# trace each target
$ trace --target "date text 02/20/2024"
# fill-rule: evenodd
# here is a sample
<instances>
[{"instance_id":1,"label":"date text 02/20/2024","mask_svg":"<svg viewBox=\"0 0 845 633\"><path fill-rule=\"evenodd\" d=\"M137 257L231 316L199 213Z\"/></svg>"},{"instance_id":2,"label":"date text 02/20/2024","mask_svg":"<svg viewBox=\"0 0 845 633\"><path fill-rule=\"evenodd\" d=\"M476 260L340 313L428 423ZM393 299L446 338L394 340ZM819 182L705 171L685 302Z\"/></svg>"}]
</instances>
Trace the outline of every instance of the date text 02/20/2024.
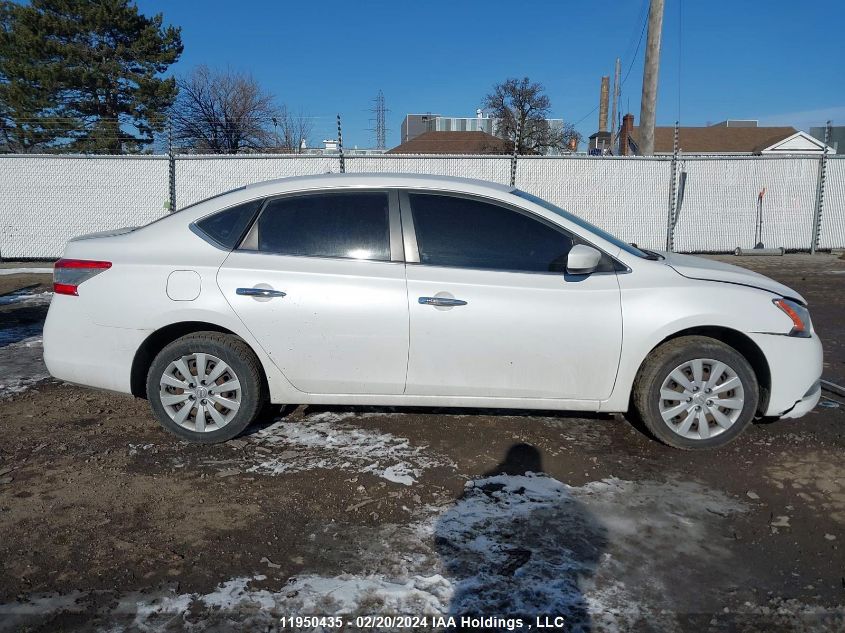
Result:
<instances>
[{"instance_id":1,"label":"date text 02/20/2024","mask_svg":"<svg viewBox=\"0 0 845 633\"><path fill-rule=\"evenodd\" d=\"M362 629L405 628L409 629L426 628L452 629L481 628L499 628L507 630L533 629L544 630L565 630L565 618L561 616L537 616L531 621L518 617L484 616L391 616L376 615L372 616L356 616L348 619L342 616L285 616L280 619L281 627L296 629L320 627L326 629L339 629L347 626Z\"/></svg>"}]
</instances>

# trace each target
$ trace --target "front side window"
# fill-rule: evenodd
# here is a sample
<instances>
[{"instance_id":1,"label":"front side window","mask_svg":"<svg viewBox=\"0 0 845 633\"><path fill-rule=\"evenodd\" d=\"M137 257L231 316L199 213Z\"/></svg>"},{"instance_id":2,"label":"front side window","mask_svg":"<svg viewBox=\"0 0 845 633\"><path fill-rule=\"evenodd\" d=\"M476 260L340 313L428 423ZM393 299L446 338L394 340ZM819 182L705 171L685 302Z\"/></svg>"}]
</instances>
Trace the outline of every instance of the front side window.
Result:
<instances>
[{"instance_id":1,"label":"front side window","mask_svg":"<svg viewBox=\"0 0 845 633\"><path fill-rule=\"evenodd\" d=\"M574 244L572 235L519 212L493 204L467 198L441 195L409 194L421 264L428 265L531 272L565 272L568 253Z\"/></svg>"},{"instance_id":2,"label":"front side window","mask_svg":"<svg viewBox=\"0 0 845 633\"><path fill-rule=\"evenodd\" d=\"M626 252L637 257L645 259L653 259L650 255L631 244L626 243L614 236L581 218L562 209L543 199L523 191L515 189L512 193L519 197L537 204L550 211L572 222L607 241Z\"/></svg>"},{"instance_id":3,"label":"front side window","mask_svg":"<svg viewBox=\"0 0 845 633\"><path fill-rule=\"evenodd\" d=\"M257 225L257 250L284 255L351 258L384 261L390 260L389 223L389 203L387 193L354 192L346 193L311 195L282 198L270 201L262 212Z\"/></svg>"}]
</instances>

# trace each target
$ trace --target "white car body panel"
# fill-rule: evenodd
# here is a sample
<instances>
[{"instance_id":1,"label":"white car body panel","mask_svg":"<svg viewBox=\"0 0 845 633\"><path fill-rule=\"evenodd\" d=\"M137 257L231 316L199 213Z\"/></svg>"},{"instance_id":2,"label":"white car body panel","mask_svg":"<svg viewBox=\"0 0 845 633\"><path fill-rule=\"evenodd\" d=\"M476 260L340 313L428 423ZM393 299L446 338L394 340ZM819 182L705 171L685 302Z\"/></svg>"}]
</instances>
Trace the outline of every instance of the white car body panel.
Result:
<instances>
[{"instance_id":1,"label":"white car body panel","mask_svg":"<svg viewBox=\"0 0 845 633\"><path fill-rule=\"evenodd\" d=\"M805 303L805 299L789 287L756 272L726 263L683 254L660 252L665 258L666 263L683 276L692 279L711 281L717 281L759 288L787 297L796 298Z\"/></svg>"},{"instance_id":2,"label":"white car body panel","mask_svg":"<svg viewBox=\"0 0 845 633\"><path fill-rule=\"evenodd\" d=\"M64 258L109 260L114 266L80 285L78 297L55 295L44 329L45 362L53 376L76 383L131 393L133 363L148 336L176 323L200 322L233 332L254 350L264 370L273 403L299 403L540 408L621 412L628 410L632 385L643 359L665 339L692 328L721 327L750 339L765 356L772 378L766 415L801 415L815 404L823 354L818 337L790 338L791 320L771 304L774 297L801 297L787 287L743 269L671 254L663 261L644 260L538 204L515 196L507 186L445 177L378 174L331 174L259 183L197 204L133 232L116 231L75 239L67 244ZM197 236L189 226L198 219L242 202L286 193L358 188L408 189L453 192L507 203L573 232L628 267L624 273L591 275L581 282L568 282L563 275L445 269L413 264L290 257L222 250ZM235 289L262 283L284 290L289 296L264 302L234 294ZM418 298L441 292L469 301L466 306L443 309L417 303ZM182 285L167 285L176 271L188 271L189 277L177 276Z\"/></svg>"},{"instance_id":3,"label":"white car body panel","mask_svg":"<svg viewBox=\"0 0 845 633\"><path fill-rule=\"evenodd\" d=\"M253 252L233 252L220 268L217 279L223 295L272 360L298 390L311 393L347 393L403 394L408 356L408 308L404 264L396 262L280 256ZM283 291L287 296L267 299L236 295L237 287L253 287L258 285Z\"/></svg>"},{"instance_id":4,"label":"white car body panel","mask_svg":"<svg viewBox=\"0 0 845 633\"><path fill-rule=\"evenodd\" d=\"M411 339L406 394L413 395L477 396L535 398L577 398L597 401L610 396L616 375L622 338L622 323L619 288L616 274L610 273L571 279L561 274L535 274L427 266L409 264L407 268ZM451 307L421 305L418 298L441 296L467 301L467 305Z\"/></svg>"}]
</instances>

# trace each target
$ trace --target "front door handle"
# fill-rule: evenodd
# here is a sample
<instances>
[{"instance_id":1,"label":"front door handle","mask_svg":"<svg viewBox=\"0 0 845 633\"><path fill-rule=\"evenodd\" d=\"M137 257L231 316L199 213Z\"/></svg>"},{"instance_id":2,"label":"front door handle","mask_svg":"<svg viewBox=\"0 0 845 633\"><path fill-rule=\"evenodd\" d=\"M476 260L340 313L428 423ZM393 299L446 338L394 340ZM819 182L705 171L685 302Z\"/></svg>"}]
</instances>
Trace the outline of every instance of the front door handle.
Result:
<instances>
[{"instance_id":1,"label":"front door handle","mask_svg":"<svg viewBox=\"0 0 845 633\"><path fill-rule=\"evenodd\" d=\"M286 296L286 292L265 288L260 288L256 287L246 288L236 288L236 295L264 298L282 297Z\"/></svg>"},{"instance_id":2,"label":"front door handle","mask_svg":"<svg viewBox=\"0 0 845 633\"><path fill-rule=\"evenodd\" d=\"M460 306L467 305L466 301L458 299L443 297L419 297L418 302L423 305L442 306Z\"/></svg>"}]
</instances>

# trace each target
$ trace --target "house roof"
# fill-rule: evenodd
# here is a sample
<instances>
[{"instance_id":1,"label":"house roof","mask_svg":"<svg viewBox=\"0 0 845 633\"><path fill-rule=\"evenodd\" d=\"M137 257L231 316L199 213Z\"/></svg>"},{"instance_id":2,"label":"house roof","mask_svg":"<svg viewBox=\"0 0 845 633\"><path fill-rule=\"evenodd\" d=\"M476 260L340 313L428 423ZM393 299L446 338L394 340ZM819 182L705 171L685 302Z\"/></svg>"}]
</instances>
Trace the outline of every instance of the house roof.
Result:
<instances>
[{"instance_id":1,"label":"house roof","mask_svg":"<svg viewBox=\"0 0 845 633\"><path fill-rule=\"evenodd\" d=\"M508 153L507 143L502 139L482 131L427 131L408 141L388 150L387 154L504 154Z\"/></svg>"},{"instance_id":2,"label":"house roof","mask_svg":"<svg viewBox=\"0 0 845 633\"><path fill-rule=\"evenodd\" d=\"M797 133L794 127L750 127L709 126L705 127L679 127L679 149L687 154L706 153L722 153L759 154L763 150ZM673 153L674 127L655 127L655 153ZM632 136L637 144L641 145L638 126L632 129Z\"/></svg>"}]
</instances>

